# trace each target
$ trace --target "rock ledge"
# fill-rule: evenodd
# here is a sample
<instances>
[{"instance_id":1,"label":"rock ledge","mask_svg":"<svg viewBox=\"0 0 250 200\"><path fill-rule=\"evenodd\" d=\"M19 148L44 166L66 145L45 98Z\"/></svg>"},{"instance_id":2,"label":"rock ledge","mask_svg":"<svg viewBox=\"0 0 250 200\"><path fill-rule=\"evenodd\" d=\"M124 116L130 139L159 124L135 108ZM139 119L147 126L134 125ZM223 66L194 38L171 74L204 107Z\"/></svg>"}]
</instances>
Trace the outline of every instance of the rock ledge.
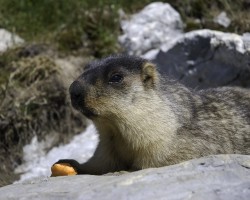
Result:
<instances>
[{"instance_id":1,"label":"rock ledge","mask_svg":"<svg viewBox=\"0 0 250 200\"><path fill-rule=\"evenodd\" d=\"M185 199L225 199L230 200L237 199L249 199L250 193L250 155L218 155L216 156L210 156L198 159L192 160L176 165L158 168L147 169L131 173L126 173L119 176L112 175L100 176L95 176L87 175L51 178L18 184L14 184L0 188L0 192L1 200L13 199L59 199L120 199L166 199L170 200Z\"/></svg>"}]
</instances>

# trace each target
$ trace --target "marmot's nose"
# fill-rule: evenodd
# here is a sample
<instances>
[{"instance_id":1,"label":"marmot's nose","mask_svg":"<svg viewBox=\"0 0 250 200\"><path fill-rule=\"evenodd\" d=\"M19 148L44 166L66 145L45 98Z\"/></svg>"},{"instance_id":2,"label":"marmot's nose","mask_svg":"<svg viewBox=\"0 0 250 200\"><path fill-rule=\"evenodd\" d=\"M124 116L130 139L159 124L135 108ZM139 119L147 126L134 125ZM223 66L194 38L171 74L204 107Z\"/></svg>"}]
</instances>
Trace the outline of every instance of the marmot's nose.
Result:
<instances>
[{"instance_id":1,"label":"marmot's nose","mask_svg":"<svg viewBox=\"0 0 250 200\"><path fill-rule=\"evenodd\" d=\"M71 99L72 106L76 108L83 105L80 104L83 104L84 100L84 89L82 85L79 81L74 81L71 85L69 89L69 91Z\"/></svg>"}]
</instances>

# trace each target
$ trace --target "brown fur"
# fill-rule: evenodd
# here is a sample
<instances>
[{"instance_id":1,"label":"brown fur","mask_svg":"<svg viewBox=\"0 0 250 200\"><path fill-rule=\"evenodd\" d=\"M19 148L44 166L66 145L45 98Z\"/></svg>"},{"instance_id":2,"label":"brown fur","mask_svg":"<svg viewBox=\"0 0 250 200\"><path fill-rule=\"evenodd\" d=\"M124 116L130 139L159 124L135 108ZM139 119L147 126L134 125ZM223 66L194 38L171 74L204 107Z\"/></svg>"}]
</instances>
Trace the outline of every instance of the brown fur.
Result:
<instances>
[{"instance_id":1,"label":"brown fur","mask_svg":"<svg viewBox=\"0 0 250 200\"><path fill-rule=\"evenodd\" d=\"M81 174L101 174L123 170L137 170L152 167L158 167L175 164L183 161L212 154L250 154L250 90L239 88L227 87L197 91L191 90L180 84L170 80L166 77L162 78L153 64L141 58L124 56L115 56L91 63L86 67L86 71L70 86L72 105L92 120L98 130L100 141L93 157L84 164L79 164L73 160L66 160ZM58 162L65 162L64 159Z\"/></svg>"}]
</instances>

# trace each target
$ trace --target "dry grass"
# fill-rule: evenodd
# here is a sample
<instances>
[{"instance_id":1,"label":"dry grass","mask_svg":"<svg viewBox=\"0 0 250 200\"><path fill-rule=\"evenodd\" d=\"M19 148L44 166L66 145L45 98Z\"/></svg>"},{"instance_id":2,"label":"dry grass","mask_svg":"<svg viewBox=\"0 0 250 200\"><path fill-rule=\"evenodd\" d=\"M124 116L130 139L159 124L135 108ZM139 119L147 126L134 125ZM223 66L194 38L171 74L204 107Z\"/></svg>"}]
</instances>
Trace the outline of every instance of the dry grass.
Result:
<instances>
[{"instance_id":1,"label":"dry grass","mask_svg":"<svg viewBox=\"0 0 250 200\"><path fill-rule=\"evenodd\" d=\"M53 56L45 55L39 55L32 57L19 57L20 50L10 52L4 54L15 54L15 61L7 60L3 64L3 68L9 76L6 80L1 82L0 87L0 161L1 163L0 168L1 178L3 173L10 178L6 179L0 181L0 185L9 183L18 177L13 173L15 167L22 163L22 149L25 144L29 143L34 136L37 136L40 141L49 135L52 141L51 146L67 142L75 134L83 130L87 122L77 113L72 110L68 96L68 87L64 83L66 77L62 76L61 70L63 69L55 63ZM68 77L70 80L74 77Z\"/></svg>"}]
</instances>

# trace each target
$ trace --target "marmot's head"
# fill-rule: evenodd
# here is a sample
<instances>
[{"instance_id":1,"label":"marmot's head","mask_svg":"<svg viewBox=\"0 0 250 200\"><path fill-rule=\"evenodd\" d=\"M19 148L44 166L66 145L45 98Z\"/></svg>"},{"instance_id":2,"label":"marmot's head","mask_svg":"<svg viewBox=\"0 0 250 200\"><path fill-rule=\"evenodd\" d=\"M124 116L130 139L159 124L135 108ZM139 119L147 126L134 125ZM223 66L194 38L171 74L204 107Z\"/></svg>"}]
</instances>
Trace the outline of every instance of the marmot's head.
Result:
<instances>
[{"instance_id":1,"label":"marmot's head","mask_svg":"<svg viewBox=\"0 0 250 200\"><path fill-rule=\"evenodd\" d=\"M144 59L138 57L119 55L115 56L111 56L104 59L92 62L86 66L83 74L72 83L69 90L73 107L83 113L84 115L93 120L98 117L104 118L117 117L125 110L133 112L136 105L150 98L150 91L154 91L158 82L158 74L156 70L155 65Z\"/></svg>"}]
</instances>

